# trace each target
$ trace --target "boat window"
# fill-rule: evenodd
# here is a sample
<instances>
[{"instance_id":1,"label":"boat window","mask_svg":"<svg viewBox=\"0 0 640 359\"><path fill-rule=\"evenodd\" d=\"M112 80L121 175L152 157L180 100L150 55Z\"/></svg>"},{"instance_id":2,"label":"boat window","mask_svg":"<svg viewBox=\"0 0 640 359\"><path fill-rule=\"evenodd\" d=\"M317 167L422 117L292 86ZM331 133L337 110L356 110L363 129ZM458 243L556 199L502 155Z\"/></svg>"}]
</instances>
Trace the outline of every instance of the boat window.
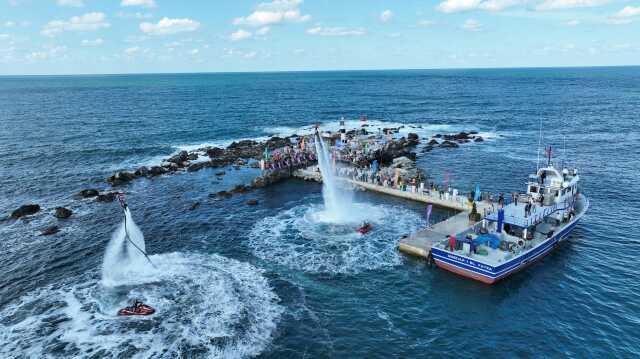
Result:
<instances>
[{"instance_id":1,"label":"boat window","mask_svg":"<svg viewBox=\"0 0 640 359\"><path fill-rule=\"evenodd\" d=\"M537 193L537 189L538 190L536 186L531 186L530 188L530 192L533 193Z\"/></svg>"}]
</instances>

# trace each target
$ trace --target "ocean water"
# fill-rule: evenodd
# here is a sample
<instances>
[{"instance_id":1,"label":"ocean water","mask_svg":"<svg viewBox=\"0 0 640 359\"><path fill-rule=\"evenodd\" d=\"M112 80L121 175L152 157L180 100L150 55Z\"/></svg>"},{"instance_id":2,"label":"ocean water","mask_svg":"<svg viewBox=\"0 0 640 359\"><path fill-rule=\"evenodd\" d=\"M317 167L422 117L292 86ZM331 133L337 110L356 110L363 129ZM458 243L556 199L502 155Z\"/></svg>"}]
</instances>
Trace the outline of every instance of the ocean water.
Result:
<instances>
[{"instance_id":1,"label":"ocean water","mask_svg":"<svg viewBox=\"0 0 640 359\"><path fill-rule=\"evenodd\" d=\"M640 67L615 68L375 71L287 73L0 77L0 207L4 216L24 203L39 203L44 210L27 220L0 222L0 357L259 357L636 357L640 355L640 283L638 279L640 191ZM452 185L466 192L479 184L482 190L509 192L523 189L527 174L535 170L539 125L543 125L543 143L553 145L555 159L579 168L591 207L568 241L532 267L490 287L428 266L422 261L399 254L394 248L401 235L424 225L424 205L360 191L354 195L359 209L371 216L377 230L369 237L358 237L346 229L314 225L313 214L322 204L321 185L294 180L222 201L211 201L207 195L252 179L255 169L226 169L227 175L217 180L217 169L137 181L125 186L133 218L144 234L148 252L159 267L156 278L128 284L120 293L108 293L99 282L104 249L122 219L118 205L78 199L73 195L84 188L108 189L104 179L115 170L155 163L181 149L303 131L316 122L327 128L336 127L341 115L355 122L364 113L373 125L403 125L422 136L464 130L478 130L488 140L451 150L438 149L418 157L418 165L440 183L448 173ZM142 297L160 310L151 318L123 320L112 314L132 296ZM56 220L51 214L55 206L67 206L75 212L69 220ZM53 236L39 236L41 228L57 223L62 231ZM246 206L248 198L259 199L259 206ZM436 220L452 214L436 209ZM196 210L188 210L195 201L202 203Z\"/></svg>"}]
</instances>

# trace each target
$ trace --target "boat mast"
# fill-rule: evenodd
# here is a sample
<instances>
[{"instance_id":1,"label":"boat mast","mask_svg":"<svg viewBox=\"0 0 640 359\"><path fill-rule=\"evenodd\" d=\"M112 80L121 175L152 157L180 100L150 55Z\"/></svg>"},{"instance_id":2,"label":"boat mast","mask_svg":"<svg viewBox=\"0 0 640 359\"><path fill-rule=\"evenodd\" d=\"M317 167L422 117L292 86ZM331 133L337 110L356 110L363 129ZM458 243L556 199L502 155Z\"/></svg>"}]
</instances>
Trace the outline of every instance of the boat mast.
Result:
<instances>
[{"instance_id":1,"label":"boat mast","mask_svg":"<svg viewBox=\"0 0 640 359\"><path fill-rule=\"evenodd\" d=\"M537 151L537 166L536 175L539 169L540 153L541 142L542 134L542 119L540 119L539 130L539 139Z\"/></svg>"}]
</instances>

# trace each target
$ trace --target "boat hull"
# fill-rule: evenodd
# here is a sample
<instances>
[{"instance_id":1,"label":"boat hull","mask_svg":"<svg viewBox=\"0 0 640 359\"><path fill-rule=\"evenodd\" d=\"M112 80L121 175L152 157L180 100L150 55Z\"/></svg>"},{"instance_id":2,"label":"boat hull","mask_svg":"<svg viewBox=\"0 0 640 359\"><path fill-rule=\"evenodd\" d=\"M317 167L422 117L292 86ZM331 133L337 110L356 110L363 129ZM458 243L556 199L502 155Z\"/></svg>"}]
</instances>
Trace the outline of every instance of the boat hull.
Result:
<instances>
[{"instance_id":1,"label":"boat hull","mask_svg":"<svg viewBox=\"0 0 640 359\"><path fill-rule=\"evenodd\" d=\"M586 210L586 205L582 212L566 225L558 232L526 253L501 264L497 266L491 266L467 257L457 255L448 251L433 247L431 252L434 262L438 267L468 278L473 279L488 284L493 284L527 267L542 258L557 246L558 243L566 239L578 223Z\"/></svg>"}]
</instances>

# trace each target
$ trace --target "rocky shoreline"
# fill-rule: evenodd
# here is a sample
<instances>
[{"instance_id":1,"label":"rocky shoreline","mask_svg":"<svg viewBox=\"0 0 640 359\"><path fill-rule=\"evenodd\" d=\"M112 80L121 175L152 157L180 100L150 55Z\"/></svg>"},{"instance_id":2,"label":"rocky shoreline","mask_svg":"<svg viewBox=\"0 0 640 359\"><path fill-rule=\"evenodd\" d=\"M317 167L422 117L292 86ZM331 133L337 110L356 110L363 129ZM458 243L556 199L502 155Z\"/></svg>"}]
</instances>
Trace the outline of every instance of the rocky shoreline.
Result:
<instances>
[{"instance_id":1,"label":"rocky shoreline","mask_svg":"<svg viewBox=\"0 0 640 359\"><path fill-rule=\"evenodd\" d=\"M308 141L311 135L301 136L294 134L285 138L275 136L266 141L243 140L234 142L225 148L209 146L190 151L182 151L165 159L157 166L142 166L134 170L117 171L106 179L106 183L115 188L126 184L138 178L152 178L158 176L197 171L206 168L232 167L236 169L243 167L259 168L266 148L269 151L295 146L297 142L303 139ZM420 139L416 133L410 133L406 136L389 142L384 148L368 154L366 158L352 165L364 169L376 159L381 166L379 170L398 167L399 163L403 163L402 167L407 167L407 162L415 162L417 156L416 149L426 138ZM315 164L310 162L306 162L264 172L248 184L241 184L228 191L221 191L208 195L214 200L220 200L270 185L292 177L294 171ZM448 149L455 148L468 143L485 141L474 131L451 134L435 134L419 151L423 154L438 148ZM97 202L112 203L121 191L100 191L94 187L78 192L75 197L83 199L93 199ZM31 216L41 211L39 204L26 204L11 212L7 220L15 220ZM70 209L63 207L56 207L51 215L60 220L66 220L74 214ZM357 130L350 130L345 134L350 140L356 136L375 136L364 127ZM42 229L42 235L56 234L60 230L56 224ZM398 133L402 127L382 129L384 133ZM333 133L329 135L329 142L340 138L340 133ZM256 205L258 200L248 199L247 205ZM219 178L226 174L223 170L213 174ZM189 209L194 210L198 208L199 202L192 205Z\"/></svg>"}]
</instances>

